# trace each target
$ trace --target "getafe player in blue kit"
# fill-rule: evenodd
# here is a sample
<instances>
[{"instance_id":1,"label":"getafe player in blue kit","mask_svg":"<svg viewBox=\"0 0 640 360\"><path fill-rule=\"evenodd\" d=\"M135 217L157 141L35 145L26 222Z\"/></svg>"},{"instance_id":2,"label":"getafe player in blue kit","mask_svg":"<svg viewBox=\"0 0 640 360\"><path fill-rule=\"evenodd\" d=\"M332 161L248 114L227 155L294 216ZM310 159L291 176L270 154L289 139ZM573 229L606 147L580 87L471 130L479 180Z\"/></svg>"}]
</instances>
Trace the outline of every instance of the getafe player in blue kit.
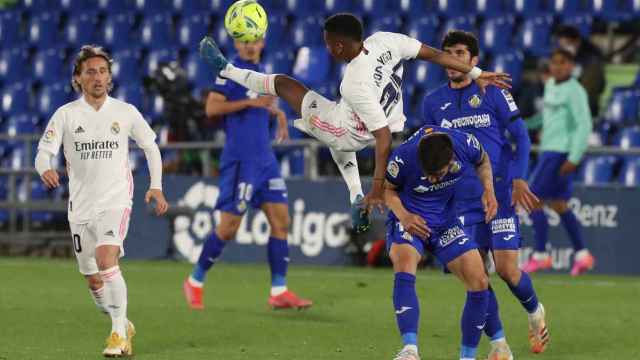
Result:
<instances>
[{"instance_id":1,"label":"getafe player in blue kit","mask_svg":"<svg viewBox=\"0 0 640 360\"><path fill-rule=\"evenodd\" d=\"M393 298L397 323L405 345L394 360L419 360L417 341L419 317L419 304L415 289L417 265L427 249L466 285L467 297L462 316L462 343L460 358L466 360L475 359L478 344L484 328L497 326L494 320L500 317L487 318L489 302L488 277L484 270L484 264L475 241L466 236L456 212L454 196L456 185L467 171L476 171L484 191L482 197L485 213L485 219L488 223L495 216L497 208L490 161L479 142L473 135L439 127L423 127L392 153L386 170L385 203L390 209L387 232L387 243L395 274ZM495 359L495 351L489 357Z\"/></svg>"},{"instance_id":2,"label":"getafe player in blue kit","mask_svg":"<svg viewBox=\"0 0 640 360\"><path fill-rule=\"evenodd\" d=\"M221 157L219 182L220 192L215 208L221 211L220 222L215 230L205 242L199 259L188 279L184 283L184 290L187 301L191 308L200 309L204 307L202 290L206 274L221 254L227 242L234 239L240 224L242 217L249 206L261 209L267 217L271 230L271 235L267 245L268 259L271 271L271 290L268 302L272 308L303 308L311 306L311 301L302 299L286 288L286 276L289 259L287 239L289 220L287 190L272 148L269 128L270 118L275 115L278 119L278 139L287 138L287 122L283 112L274 106L275 96L262 96L231 81L218 77L207 100L206 111L209 118L223 117L226 141ZM255 71L264 71L259 62L264 43L263 39L253 42L234 42L238 55L233 61L234 66Z\"/></svg>"},{"instance_id":3,"label":"getafe player in blue kit","mask_svg":"<svg viewBox=\"0 0 640 360\"><path fill-rule=\"evenodd\" d=\"M496 218L485 224L481 199L483 188L473 171L468 171L457 185L456 197L458 214L464 223L465 231L482 249L492 252L497 272L529 314L529 338L531 350L536 353L543 352L549 339L544 317L544 307L538 301L530 277L518 268L518 255L521 242L518 219L514 205L518 204L529 212L538 200L530 190L526 181L530 144L526 127L515 102L508 90L488 85L485 93L462 73L447 68L447 73L450 81L427 96L424 101L423 112L426 123L460 130L475 136L483 146L491 161L499 206ZM472 65L478 63L479 43L473 34L462 31L450 31L443 40L442 50ZM485 331L497 347L504 341L502 332L492 333L488 326ZM491 308L499 308L493 290L489 288ZM516 145L516 151L512 152L512 144L506 136L507 131Z\"/></svg>"}]
</instances>

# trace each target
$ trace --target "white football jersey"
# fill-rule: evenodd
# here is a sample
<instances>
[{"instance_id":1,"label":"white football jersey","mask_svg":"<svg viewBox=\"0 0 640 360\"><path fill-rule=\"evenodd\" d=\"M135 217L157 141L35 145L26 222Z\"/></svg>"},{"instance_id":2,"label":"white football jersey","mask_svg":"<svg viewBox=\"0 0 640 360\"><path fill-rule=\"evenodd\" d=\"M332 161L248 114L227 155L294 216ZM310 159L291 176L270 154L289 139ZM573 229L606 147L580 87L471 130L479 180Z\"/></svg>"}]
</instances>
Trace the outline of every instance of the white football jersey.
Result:
<instances>
[{"instance_id":1,"label":"white football jersey","mask_svg":"<svg viewBox=\"0 0 640 360\"><path fill-rule=\"evenodd\" d=\"M87 223L98 213L107 209L131 207L133 192L133 180L129 164L129 137L133 138L139 146L143 147L155 142L156 135L139 112L133 105L108 97L98 112L82 98L61 106L53 115L39 143L38 150L57 155L61 145L66 159L70 194L68 208L68 220L73 223Z\"/></svg>"},{"instance_id":2,"label":"white football jersey","mask_svg":"<svg viewBox=\"0 0 640 360\"><path fill-rule=\"evenodd\" d=\"M365 39L363 51L347 64L340 87L340 91L342 98L339 105L348 119L347 126L353 137L364 141L373 139L371 132L387 126L394 132L402 131L406 117L403 112L403 105L402 92L403 60L412 59L417 56L422 45L420 41L399 33L378 32Z\"/></svg>"}]
</instances>

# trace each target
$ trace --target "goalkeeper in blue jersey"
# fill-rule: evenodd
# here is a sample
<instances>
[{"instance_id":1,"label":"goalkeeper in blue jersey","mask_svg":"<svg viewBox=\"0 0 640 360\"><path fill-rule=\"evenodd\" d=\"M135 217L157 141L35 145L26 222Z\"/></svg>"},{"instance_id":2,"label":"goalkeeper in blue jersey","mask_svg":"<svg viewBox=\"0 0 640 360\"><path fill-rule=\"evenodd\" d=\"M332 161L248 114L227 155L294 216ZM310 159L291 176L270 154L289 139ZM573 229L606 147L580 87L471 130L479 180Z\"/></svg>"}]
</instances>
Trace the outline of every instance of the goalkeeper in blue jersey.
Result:
<instances>
[{"instance_id":1,"label":"goalkeeper in blue jersey","mask_svg":"<svg viewBox=\"0 0 640 360\"><path fill-rule=\"evenodd\" d=\"M484 250L492 253L497 273L506 282L514 296L519 300L529 315L529 339L532 351L538 353L544 351L549 338L545 323L544 307L538 301L530 277L519 269L518 261L521 238L518 219L515 209L516 203L529 212L538 200L530 190L526 181L530 143L525 123L519 113L518 107L509 91L489 85L484 92L464 74L447 68L449 82L426 96L423 105L424 120L428 124L460 130L474 135L482 145L490 158L493 171L496 196L499 206L497 216L489 223L484 222L484 214L481 201L482 187L473 171L468 172L458 184L456 193L457 211L464 225L466 233ZM473 66L478 63L479 47L476 37L468 32L454 30L446 34L442 46L444 51ZM506 345L503 332L488 327L484 330L491 339L493 347ZM497 309L498 305L494 292L489 288L491 305ZM512 152L512 141L516 143L516 150Z\"/></svg>"}]
</instances>

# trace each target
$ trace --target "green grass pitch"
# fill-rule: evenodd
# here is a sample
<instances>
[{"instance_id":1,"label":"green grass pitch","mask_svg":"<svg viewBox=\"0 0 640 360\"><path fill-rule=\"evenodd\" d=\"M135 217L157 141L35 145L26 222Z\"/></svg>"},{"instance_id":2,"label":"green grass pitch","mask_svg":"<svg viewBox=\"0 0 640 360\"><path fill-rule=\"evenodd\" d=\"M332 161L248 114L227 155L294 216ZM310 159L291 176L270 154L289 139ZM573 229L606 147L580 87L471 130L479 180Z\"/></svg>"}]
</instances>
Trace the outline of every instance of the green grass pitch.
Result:
<instances>
[{"instance_id":1,"label":"green grass pitch","mask_svg":"<svg viewBox=\"0 0 640 360\"><path fill-rule=\"evenodd\" d=\"M288 287L315 301L314 307L306 311L272 311L266 306L269 277L267 265L239 265L219 264L211 271L206 283L206 311L200 312L188 310L180 288L191 267L185 263L124 261L122 265L129 290L129 316L139 330L134 343L135 360L248 359L391 359L400 346L391 302L392 274L391 269L376 269L291 266ZM111 327L108 318L97 311L90 298L83 279L77 272L75 262L38 259L0 258L0 360L73 359L100 359L104 341ZM547 310L551 342L546 354L534 355L528 352L526 315L501 280L491 277L499 299L507 337L516 359L577 360L640 359L640 282L638 278L586 276L575 279L559 275L535 275L534 284ZM418 291L421 301L420 347L422 358L432 360L457 359L459 338L459 319L465 291L455 278L432 271L421 271L418 276ZM479 356L486 357L488 343L485 336L481 344Z\"/></svg>"}]
</instances>

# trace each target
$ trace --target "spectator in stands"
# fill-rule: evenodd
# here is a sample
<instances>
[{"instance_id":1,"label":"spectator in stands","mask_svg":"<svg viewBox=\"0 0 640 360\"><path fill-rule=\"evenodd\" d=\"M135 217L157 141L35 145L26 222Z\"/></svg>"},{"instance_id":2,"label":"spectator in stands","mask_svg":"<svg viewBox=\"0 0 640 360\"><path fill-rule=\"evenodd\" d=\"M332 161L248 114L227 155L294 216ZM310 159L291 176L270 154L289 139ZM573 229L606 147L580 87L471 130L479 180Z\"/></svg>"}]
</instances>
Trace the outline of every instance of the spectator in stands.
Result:
<instances>
[{"instance_id":1,"label":"spectator in stands","mask_svg":"<svg viewBox=\"0 0 640 360\"><path fill-rule=\"evenodd\" d=\"M543 119L543 127L540 145L541 152L530 182L532 191L542 200L536 204L536 209L531 212L536 243L534 254L524 268L528 273L553 267L551 255L547 252L548 222L543 209L544 203L559 214L562 224L566 229L575 251L575 259L571 274L575 276L593 268L595 259L585 247L580 223L567 204L572 194L572 183L574 174L587 148L588 141L592 128L591 114L589 109L586 91L571 74L575 66L574 54L563 48L557 48L552 55L550 65L551 78L545 84Z\"/></svg>"},{"instance_id":2,"label":"spectator in stands","mask_svg":"<svg viewBox=\"0 0 640 360\"><path fill-rule=\"evenodd\" d=\"M585 89L588 95L590 109L592 114L597 115L599 112L599 99L605 87L605 81L604 68L605 62L602 52L591 42L587 39L582 38L579 30L575 27L567 25L563 25L556 30L555 36L559 46L568 50L574 54L576 65L574 69L573 76L577 78Z\"/></svg>"}]
</instances>

